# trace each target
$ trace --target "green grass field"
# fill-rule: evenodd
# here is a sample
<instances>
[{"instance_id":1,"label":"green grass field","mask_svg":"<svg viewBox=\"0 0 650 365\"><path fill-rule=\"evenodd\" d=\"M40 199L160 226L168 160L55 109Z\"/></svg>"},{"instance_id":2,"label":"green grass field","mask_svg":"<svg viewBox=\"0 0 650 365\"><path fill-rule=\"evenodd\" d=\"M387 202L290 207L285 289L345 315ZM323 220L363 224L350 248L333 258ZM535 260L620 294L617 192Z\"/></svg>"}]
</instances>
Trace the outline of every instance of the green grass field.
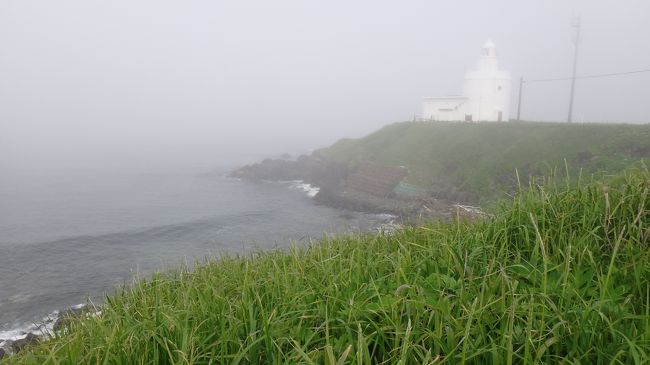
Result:
<instances>
[{"instance_id":1,"label":"green grass field","mask_svg":"<svg viewBox=\"0 0 650 365\"><path fill-rule=\"evenodd\" d=\"M462 194L458 196L451 196L452 200L482 202L493 200L516 190L515 169L523 180L527 180L529 175L536 176L547 175L552 167L565 165L565 160L575 177L582 168L584 176L603 172L615 174L638 164L641 159L650 157L650 125L538 123L530 122L484 123L404 122L387 126L363 138L342 140L330 147L317 152L328 159L353 165L366 161L389 165L407 166L410 171L409 182L447 196L458 189Z\"/></svg>"},{"instance_id":2,"label":"green grass field","mask_svg":"<svg viewBox=\"0 0 650 365\"><path fill-rule=\"evenodd\" d=\"M226 257L202 263L190 271L182 269L156 275L107 298L99 316L73 322L65 333L26 352L2 361L19 364L247 364L251 363L358 364L527 364L540 363L603 364L648 364L650 353L650 173L642 169L607 185L597 182L571 184L564 181L525 186L517 196L502 202L494 215L474 224L460 220L403 229L392 235L378 234L340 237L285 251L267 252L245 257Z\"/></svg>"}]
</instances>

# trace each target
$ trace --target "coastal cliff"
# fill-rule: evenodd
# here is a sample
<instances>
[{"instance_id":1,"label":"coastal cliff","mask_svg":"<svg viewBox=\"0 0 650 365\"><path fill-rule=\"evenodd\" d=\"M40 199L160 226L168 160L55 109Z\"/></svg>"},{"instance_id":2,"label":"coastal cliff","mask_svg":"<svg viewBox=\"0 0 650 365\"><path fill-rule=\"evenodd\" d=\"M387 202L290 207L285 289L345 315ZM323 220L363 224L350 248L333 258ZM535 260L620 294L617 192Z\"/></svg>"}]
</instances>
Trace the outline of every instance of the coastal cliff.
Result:
<instances>
[{"instance_id":1,"label":"coastal cliff","mask_svg":"<svg viewBox=\"0 0 650 365\"><path fill-rule=\"evenodd\" d=\"M447 200L435 198L424 191L409 195L395 191L402 181L408 174L408 169L367 163L359 166L354 166L329 160L320 156L318 151L308 156L301 156L296 160L267 159L259 163L245 166L232 172L230 176L251 181L278 181L301 180L320 189L314 197L314 202L341 209L373 213L388 213L396 215L403 221L410 221L418 219L445 218L451 217L457 207ZM405 170L400 175L399 170Z\"/></svg>"},{"instance_id":2,"label":"coastal cliff","mask_svg":"<svg viewBox=\"0 0 650 365\"><path fill-rule=\"evenodd\" d=\"M541 123L535 122L486 123L403 122L389 125L365 137L358 139L343 139L330 146L294 160L270 159L238 169L231 176L253 181L270 180L274 181L300 180L320 188L320 192L313 198L317 202L339 208L368 212L388 212L406 219L448 218L460 213L471 216L478 213L474 206L485 206L516 191L518 186L537 183L549 176L569 176L570 180L617 173L626 169L642 166L644 160L650 157L650 125Z\"/></svg>"}]
</instances>

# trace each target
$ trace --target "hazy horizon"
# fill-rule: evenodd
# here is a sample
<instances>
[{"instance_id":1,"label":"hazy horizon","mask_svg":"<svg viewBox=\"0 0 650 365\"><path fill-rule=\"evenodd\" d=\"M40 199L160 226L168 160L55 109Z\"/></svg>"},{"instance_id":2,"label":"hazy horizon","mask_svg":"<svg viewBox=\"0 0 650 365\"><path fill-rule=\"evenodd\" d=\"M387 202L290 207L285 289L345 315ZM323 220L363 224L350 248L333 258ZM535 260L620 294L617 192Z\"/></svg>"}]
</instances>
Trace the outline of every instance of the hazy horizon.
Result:
<instances>
[{"instance_id":1,"label":"hazy horizon","mask_svg":"<svg viewBox=\"0 0 650 365\"><path fill-rule=\"evenodd\" d=\"M530 79L571 76L573 51L571 19L579 15L582 25L577 75L588 75L650 68L650 32L645 31L650 7L648 1L563 1L525 2L515 1L409 2L371 1L353 2L284 1L190 2L160 1L41 1L9 0L0 1L0 169L142 169L173 166L206 167L242 163L284 152L296 153L328 145L340 138L363 136L386 124L409 119L420 113L422 97L461 93L463 74L475 65L482 43L489 38L495 42L501 67L512 74L512 112L515 116L519 77ZM620 77L578 80L573 120L578 122L649 123L647 101L650 97L650 72ZM564 121L567 115L569 82L527 84L524 95L523 120Z\"/></svg>"}]
</instances>

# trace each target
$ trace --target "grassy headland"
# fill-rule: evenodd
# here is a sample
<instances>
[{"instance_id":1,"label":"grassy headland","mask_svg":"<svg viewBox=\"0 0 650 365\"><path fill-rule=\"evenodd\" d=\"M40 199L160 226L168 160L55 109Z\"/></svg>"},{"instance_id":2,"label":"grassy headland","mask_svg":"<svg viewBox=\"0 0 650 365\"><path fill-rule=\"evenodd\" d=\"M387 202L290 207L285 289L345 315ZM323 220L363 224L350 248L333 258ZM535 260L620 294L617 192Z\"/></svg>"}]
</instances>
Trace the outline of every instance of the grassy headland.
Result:
<instances>
[{"instance_id":1,"label":"grassy headland","mask_svg":"<svg viewBox=\"0 0 650 365\"><path fill-rule=\"evenodd\" d=\"M418 364L435 363L509 364L565 362L579 364L605 363L646 364L650 355L650 173L644 169L606 186L597 182L575 185L562 182L527 186L515 197L501 203L494 216L475 222L433 223L388 234L346 236L287 251L267 252L248 257L227 257L204 263L191 271L180 270L154 276L107 298L99 316L71 322L64 334L7 360L17 364L77 364L84 363L129 364L291 363L339 364L384 363ZM397 125L386 129L421 128L426 126ZM594 155L608 146L589 145ZM440 140L428 144L432 150L438 143L457 144ZM345 149L341 144L331 154Z\"/></svg>"},{"instance_id":2,"label":"grassy headland","mask_svg":"<svg viewBox=\"0 0 650 365\"><path fill-rule=\"evenodd\" d=\"M650 125L541 123L527 122L490 123L402 122L387 126L363 138L342 140L327 148L319 150L315 153L329 160L353 166L366 162L407 167L410 171L407 181L428 190L435 196L458 201L473 202L493 200L506 192L514 192L517 184L515 170L519 172L522 181L526 181L529 175L540 176L548 174L550 169L557 166L565 167L565 161L575 177L581 168L584 175L602 172L615 174L637 164L643 158L650 158Z\"/></svg>"}]
</instances>

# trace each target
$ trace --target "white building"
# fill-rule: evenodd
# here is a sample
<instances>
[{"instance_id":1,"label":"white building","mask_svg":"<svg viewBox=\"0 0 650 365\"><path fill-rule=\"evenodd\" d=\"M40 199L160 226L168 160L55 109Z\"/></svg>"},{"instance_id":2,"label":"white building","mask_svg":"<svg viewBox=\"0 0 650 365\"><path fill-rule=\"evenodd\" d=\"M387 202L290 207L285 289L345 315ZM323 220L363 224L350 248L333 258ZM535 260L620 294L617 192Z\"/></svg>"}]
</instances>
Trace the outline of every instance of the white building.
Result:
<instances>
[{"instance_id":1,"label":"white building","mask_svg":"<svg viewBox=\"0 0 650 365\"><path fill-rule=\"evenodd\" d=\"M476 69L465 73L463 92L462 96L432 97L425 98L423 104L423 120L446 121L509 121L511 79L510 74L506 71L499 70L494 44L489 39L483 46L481 55Z\"/></svg>"}]
</instances>

